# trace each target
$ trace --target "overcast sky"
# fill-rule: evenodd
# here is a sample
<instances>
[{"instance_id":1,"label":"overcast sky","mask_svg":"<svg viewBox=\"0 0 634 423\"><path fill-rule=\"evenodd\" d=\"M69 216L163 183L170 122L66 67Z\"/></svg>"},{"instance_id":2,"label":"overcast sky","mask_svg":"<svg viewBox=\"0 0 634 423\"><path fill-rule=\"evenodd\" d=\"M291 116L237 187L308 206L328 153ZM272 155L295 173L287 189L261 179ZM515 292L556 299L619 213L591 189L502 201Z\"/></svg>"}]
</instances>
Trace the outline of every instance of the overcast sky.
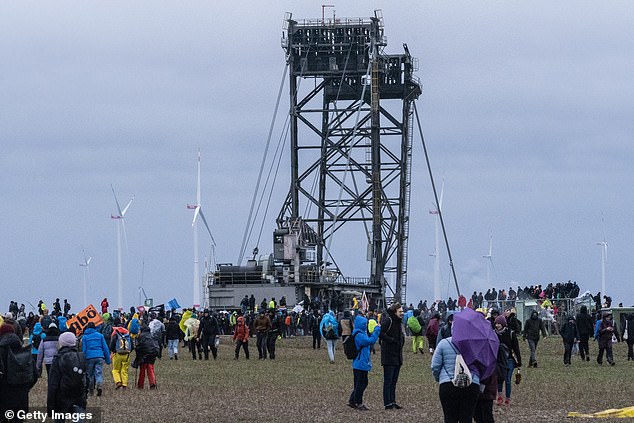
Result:
<instances>
[{"instance_id":1,"label":"overcast sky","mask_svg":"<svg viewBox=\"0 0 634 423\"><path fill-rule=\"evenodd\" d=\"M129 247L124 263L125 305L137 304L140 283L157 304L175 297L185 306L192 298L192 213L185 205L195 201L197 149L202 153L202 206L217 242L217 261L236 262L285 62L280 43L284 13L290 11L296 19L321 17L321 3L304 1L164 2L56 2L3 2L0 15L0 261L0 306L4 310L11 299L35 304L42 297L49 306L56 296L79 305L82 297L82 249L90 256L89 301L96 304L105 296L115 301L117 275L115 206L110 185L115 185L121 204L136 196L125 218ZM419 61L423 94L417 102L435 176L445 180L444 214L461 291L487 289L485 253L493 236L493 284L498 287L576 280L583 290L598 291L601 285L601 249L596 243L605 239L609 243L606 273L608 292L616 302L633 303L634 187L634 9L629 1L602 2L566 1L498 2L347 1L334 4L337 17L369 17L377 7L383 10L388 53L400 53L404 42ZM413 160L408 303L433 296L434 220L428 213L433 197L418 135ZM287 150L259 250L271 252L274 218L288 189L288 154ZM446 253L442 253L443 295L454 295ZM368 276L367 263L349 264L360 276ZM209 254L204 231L200 231L201 257ZM283 95L280 121L288 107L288 95ZM354 261L342 251L337 261Z\"/></svg>"}]
</instances>

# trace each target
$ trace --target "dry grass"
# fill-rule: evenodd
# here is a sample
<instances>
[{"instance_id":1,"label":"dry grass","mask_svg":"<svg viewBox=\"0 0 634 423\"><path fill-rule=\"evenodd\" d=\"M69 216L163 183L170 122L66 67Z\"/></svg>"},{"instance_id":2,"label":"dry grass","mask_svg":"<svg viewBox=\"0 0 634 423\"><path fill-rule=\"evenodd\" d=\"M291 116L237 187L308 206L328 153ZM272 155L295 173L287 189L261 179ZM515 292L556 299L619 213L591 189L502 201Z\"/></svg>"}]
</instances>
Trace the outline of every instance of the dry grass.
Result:
<instances>
[{"instance_id":1,"label":"dry grass","mask_svg":"<svg viewBox=\"0 0 634 423\"><path fill-rule=\"evenodd\" d=\"M233 361L233 348L228 337L223 337L217 361L194 361L182 349L178 361L157 360L156 369L158 391L130 389L126 391L115 391L109 365L104 368L105 388L103 398L89 397L89 407L95 406L103 408L105 422L178 422L211 421L227 422L260 420L270 422L306 421L343 422L368 420L383 421L387 420L434 422L442 421L442 414L437 392L438 388L430 373L430 354L416 355L410 352L410 339L406 344L405 360L397 389L397 401L406 408L402 410L384 410L382 406L382 374L379 351L374 357L374 365L364 399L372 411L364 413L352 410L345 405L352 387L351 361L346 360L339 343L335 365L328 364L326 349L313 351L310 337L278 341L277 360L258 361L255 340L250 341L251 360ZM598 366L594 360L586 364L576 357L571 368L563 368L560 339L553 337L541 342L538 351L539 369L524 369L522 385L513 387L513 403L510 411L496 412L496 422L547 422L564 420L568 411L592 412L634 405L632 382L634 375L634 362L625 362L626 350L622 343L615 346L616 367ZM46 405L45 375L31 392L31 405L36 408ZM523 357L529 358L526 345L522 345ZM596 344L591 344L591 352L596 353Z\"/></svg>"}]
</instances>

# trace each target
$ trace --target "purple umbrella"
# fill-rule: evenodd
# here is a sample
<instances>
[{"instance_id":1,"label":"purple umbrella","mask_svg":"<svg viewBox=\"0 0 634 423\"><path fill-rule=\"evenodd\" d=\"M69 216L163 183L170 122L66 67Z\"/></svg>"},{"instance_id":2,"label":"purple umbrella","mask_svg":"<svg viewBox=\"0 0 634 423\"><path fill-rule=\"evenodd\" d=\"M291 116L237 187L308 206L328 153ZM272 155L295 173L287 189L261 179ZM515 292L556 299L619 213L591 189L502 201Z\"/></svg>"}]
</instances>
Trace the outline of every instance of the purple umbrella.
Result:
<instances>
[{"instance_id":1,"label":"purple umbrella","mask_svg":"<svg viewBox=\"0 0 634 423\"><path fill-rule=\"evenodd\" d=\"M485 319L482 314L471 309L467 308L461 312L455 314L451 331L453 344L457 347L470 370L478 374L481 380L486 378L492 375L496 368L497 356L499 345L499 340L489 321Z\"/></svg>"}]
</instances>

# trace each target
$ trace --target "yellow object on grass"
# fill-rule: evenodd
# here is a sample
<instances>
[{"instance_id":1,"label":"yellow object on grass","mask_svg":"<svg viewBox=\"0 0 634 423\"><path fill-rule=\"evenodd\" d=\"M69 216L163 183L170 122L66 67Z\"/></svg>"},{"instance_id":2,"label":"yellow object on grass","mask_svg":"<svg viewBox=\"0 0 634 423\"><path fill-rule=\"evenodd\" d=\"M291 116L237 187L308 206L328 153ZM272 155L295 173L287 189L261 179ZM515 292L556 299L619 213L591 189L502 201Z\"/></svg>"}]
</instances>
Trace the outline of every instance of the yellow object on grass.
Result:
<instances>
[{"instance_id":1,"label":"yellow object on grass","mask_svg":"<svg viewBox=\"0 0 634 423\"><path fill-rule=\"evenodd\" d=\"M599 412L588 414L581 413L577 412L569 412L567 417L592 418L630 418L634 417L634 406L629 407L618 409L610 409Z\"/></svg>"}]
</instances>

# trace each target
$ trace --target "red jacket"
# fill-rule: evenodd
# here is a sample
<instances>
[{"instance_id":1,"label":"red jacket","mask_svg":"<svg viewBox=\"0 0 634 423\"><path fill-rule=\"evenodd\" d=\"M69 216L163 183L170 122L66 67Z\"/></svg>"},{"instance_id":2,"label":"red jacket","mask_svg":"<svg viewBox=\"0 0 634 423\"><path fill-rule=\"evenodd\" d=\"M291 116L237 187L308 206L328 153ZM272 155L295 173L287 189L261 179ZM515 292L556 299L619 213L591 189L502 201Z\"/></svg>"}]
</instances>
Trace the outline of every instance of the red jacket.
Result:
<instances>
[{"instance_id":1,"label":"red jacket","mask_svg":"<svg viewBox=\"0 0 634 423\"><path fill-rule=\"evenodd\" d=\"M237 318L237 323L234 331L233 340L238 340L244 342L248 342L249 336L249 331L248 327L244 324L244 318L241 316Z\"/></svg>"}]
</instances>

